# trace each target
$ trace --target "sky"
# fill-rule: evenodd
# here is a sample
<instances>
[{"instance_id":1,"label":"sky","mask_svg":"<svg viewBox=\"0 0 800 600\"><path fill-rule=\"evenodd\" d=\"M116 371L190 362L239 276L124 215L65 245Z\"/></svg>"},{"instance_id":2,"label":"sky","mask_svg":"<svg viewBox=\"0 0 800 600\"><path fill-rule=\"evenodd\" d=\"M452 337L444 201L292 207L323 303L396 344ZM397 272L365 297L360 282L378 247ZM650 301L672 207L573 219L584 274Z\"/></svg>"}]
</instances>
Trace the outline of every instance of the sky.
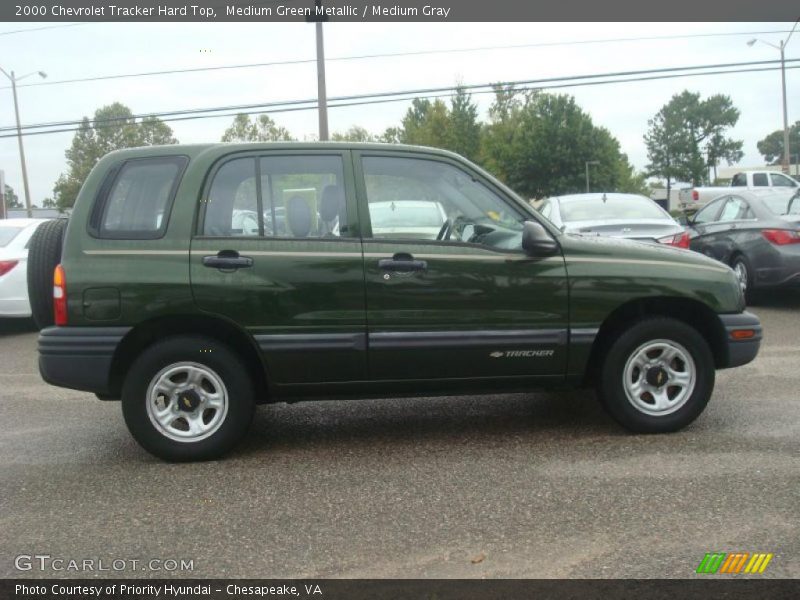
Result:
<instances>
[{"instance_id":1,"label":"sky","mask_svg":"<svg viewBox=\"0 0 800 600\"><path fill-rule=\"evenodd\" d=\"M328 97L396 90L567 76L655 68L778 59L779 52L765 44L746 45L753 36L777 45L788 34L756 33L791 29L788 23L334 23L324 25L326 57L533 44L560 43L535 47L469 51L327 62ZM148 71L315 58L314 25L301 23L96 23L3 35L10 31L43 27L44 23L0 23L0 67L19 75L43 69L49 81ZM312 98L316 96L316 68L311 63L18 88L22 124L78 119L93 114L96 108L119 100L136 114L193 108ZM706 95L727 93L742 114L731 135L744 141L743 167L764 164L755 142L782 126L780 73L772 71L569 88L555 91L574 95L579 105L620 141L621 149L640 170L648 164L643 138L649 120L672 96L686 89ZM66 169L65 154L74 133L24 137L32 200L37 205L52 194L54 182ZM400 122L410 102L331 109L329 117L331 131L344 131L355 124L377 133ZM183 143L217 142L233 117L171 122L176 137ZM22 181L16 137L0 139L0 169L22 200ZM271 115L301 140L317 134L317 115L315 110ZM790 123L800 119L800 69L786 71ZM11 89L0 79L0 127L15 124ZM618 38L684 36L699 34L734 34L680 39L593 42ZM800 33L795 33L787 48L787 58L800 57ZM491 95L475 96L482 118L486 118ZM37 76L21 83L37 83Z\"/></svg>"}]
</instances>

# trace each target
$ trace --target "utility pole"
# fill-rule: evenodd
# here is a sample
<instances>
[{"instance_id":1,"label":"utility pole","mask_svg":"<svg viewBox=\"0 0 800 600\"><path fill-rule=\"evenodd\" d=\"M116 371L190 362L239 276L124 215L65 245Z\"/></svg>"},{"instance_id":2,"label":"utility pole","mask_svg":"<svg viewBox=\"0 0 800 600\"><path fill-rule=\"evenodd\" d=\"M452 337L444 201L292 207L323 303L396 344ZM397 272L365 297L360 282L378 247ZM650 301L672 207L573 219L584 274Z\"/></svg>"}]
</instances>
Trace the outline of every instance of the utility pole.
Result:
<instances>
[{"instance_id":1,"label":"utility pole","mask_svg":"<svg viewBox=\"0 0 800 600\"><path fill-rule=\"evenodd\" d=\"M599 164L599 161L594 160L592 161L586 161L585 164L586 189L586 193L590 193L590 186L589 165L595 165Z\"/></svg>"},{"instance_id":2,"label":"utility pole","mask_svg":"<svg viewBox=\"0 0 800 600\"><path fill-rule=\"evenodd\" d=\"M24 149L19 112L17 90L16 86L17 82L31 75L37 74L42 78L48 77L43 71L39 71L27 74L21 77L16 77L13 70L9 73L0 67L0 71L11 81L16 121L17 133L20 158L27 215L30 219L33 216L32 211L30 193Z\"/></svg>"},{"instance_id":3,"label":"utility pole","mask_svg":"<svg viewBox=\"0 0 800 600\"><path fill-rule=\"evenodd\" d=\"M0 169L0 219L7 219L7 212L5 198L5 179L4 172Z\"/></svg>"},{"instance_id":4,"label":"utility pole","mask_svg":"<svg viewBox=\"0 0 800 600\"><path fill-rule=\"evenodd\" d=\"M320 141L327 141L329 138L328 117L327 112L327 99L325 69L324 44L323 31L323 21L327 20L326 16L319 13L312 18L315 22L316 34L316 57L318 89L318 107L319 129L319 137ZM315 0L315 7L320 10L322 0Z\"/></svg>"}]
</instances>

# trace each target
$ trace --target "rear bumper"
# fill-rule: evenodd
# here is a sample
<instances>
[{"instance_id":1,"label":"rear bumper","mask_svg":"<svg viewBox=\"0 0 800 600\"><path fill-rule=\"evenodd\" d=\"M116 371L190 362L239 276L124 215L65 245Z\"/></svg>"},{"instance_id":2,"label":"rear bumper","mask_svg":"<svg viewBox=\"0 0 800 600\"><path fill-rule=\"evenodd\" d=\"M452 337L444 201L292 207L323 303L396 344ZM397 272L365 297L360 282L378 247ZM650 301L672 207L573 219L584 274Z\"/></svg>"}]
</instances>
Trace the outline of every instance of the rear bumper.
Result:
<instances>
[{"instance_id":1,"label":"rear bumper","mask_svg":"<svg viewBox=\"0 0 800 600\"><path fill-rule=\"evenodd\" d=\"M51 385L101 394L110 394L110 378L113 356L119 344L131 328L125 327L50 327L41 331L38 339L39 361L39 368L42 378Z\"/></svg>"},{"instance_id":2,"label":"rear bumper","mask_svg":"<svg viewBox=\"0 0 800 600\"><path fill-rule=\"evenodd\" d=\"M727 359L720 368L730 368L744 365L754 360L758 353L763 335L763 331L758 317L746 311L738 314L724 314L719 316L726 333ZM754 330L754 336L744 339L737 339L733 337L735 331Z\"/></svg>"}]
</instances>

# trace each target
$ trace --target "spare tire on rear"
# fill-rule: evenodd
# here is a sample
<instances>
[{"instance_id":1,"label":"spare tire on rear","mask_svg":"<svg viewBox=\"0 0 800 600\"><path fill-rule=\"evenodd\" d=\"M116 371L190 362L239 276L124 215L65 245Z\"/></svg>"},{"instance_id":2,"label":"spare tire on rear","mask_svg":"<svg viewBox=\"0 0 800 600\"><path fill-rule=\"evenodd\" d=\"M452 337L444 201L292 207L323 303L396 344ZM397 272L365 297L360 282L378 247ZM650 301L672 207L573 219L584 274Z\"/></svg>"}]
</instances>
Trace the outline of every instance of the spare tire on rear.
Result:
<instances>
[{"instance_id":1,"label":"spare tire on rear","mask_svg":"<svg viewBox=\"0 0 800 600\"><path fill-rule=\"evenodd\" d=\"M39 329L54 325L53 294L53 273L61 258L64 235L67 225L67 219L56 219L41 224L36 230L32 236L29 243L27 263L27 274L28 294L33 320Z\"/></svg>"}]
</instances>

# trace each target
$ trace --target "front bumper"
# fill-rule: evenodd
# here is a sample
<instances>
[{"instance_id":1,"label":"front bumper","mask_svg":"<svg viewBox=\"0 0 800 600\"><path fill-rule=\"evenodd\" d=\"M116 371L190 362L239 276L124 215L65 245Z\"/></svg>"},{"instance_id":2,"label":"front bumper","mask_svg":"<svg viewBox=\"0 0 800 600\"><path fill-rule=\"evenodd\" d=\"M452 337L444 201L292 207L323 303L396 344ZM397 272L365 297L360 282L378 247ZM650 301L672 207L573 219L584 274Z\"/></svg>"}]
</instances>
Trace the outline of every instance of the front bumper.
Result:
<instances>
[{"instance_id":1,"label":"front bumper","mask_svg":"<svg viewBox=\"0 0 800 600\"><path fill-rule=\"evenodd\" d=\"M730 368L744 365L754 360L758 353L763 335L762 327L757 316L746 311L738 314L724 314L719 316L725 330L727 358L721 368ZM752 337L738 339L734 337L736 331L749 331L754 331Z\"/></svg>"},{"instance_id":2,"label":"front bumper","mask_svg":"<svg viewBox=\"0 0 800 600\"><path fill-rule=\"evenodd\" d=\"M38 339L39 367L42 378L51 385L101 394L111 393L110 385L112 361L118 345L131 328L125 327L50 327L41 331Z\"/></svg>"}]
</instances>

